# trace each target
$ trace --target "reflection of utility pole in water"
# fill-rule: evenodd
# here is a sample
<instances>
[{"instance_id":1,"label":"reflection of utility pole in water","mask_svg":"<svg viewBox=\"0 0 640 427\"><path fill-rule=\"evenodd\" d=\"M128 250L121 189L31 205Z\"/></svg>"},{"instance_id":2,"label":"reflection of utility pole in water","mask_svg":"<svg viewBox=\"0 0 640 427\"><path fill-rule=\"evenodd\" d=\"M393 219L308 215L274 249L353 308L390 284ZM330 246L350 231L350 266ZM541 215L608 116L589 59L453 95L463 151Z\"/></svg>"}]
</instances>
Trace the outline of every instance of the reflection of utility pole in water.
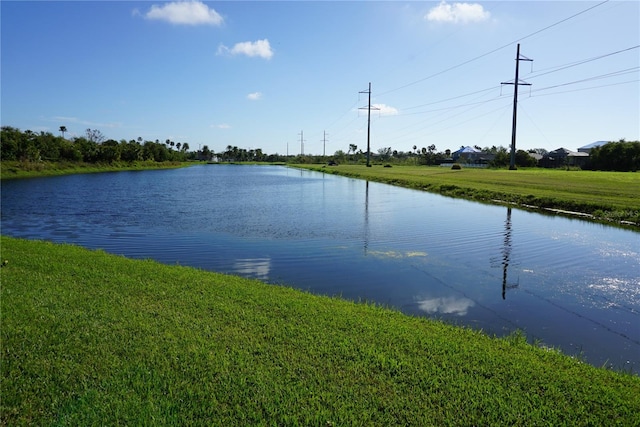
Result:
<instances>
[{"instance_id":1,"label":"reflection of utility pole in water","mask_svg":"<svg viewBox=\"0 0 640 427\"><path fill-rule=\"evenodd\" d=\"M368 249L369 243L369 220L368 216L369 192L369 182L367 179L366 183L365 196L365 205L364 228L364 253L366 257Z\"/></svg>"},{"instance_id":2,"label":"reflection of utility pole in water","mask_svg":"<svg viewBox=\"0 0 640 427\"><path fill-rule=\"evenodd\" d=\"M503 249L502 268L503 266L502 293L502 298L506 300L506 292L507 288L512 289L518 287L519 283L508 285L507 282L507 276L508 268L510 261L512 245L511 240L512 227L511 224L511 215L512 211L511 207L507 207L507 218L505 222L504 244Z\"/></svg>"}]
</instances>

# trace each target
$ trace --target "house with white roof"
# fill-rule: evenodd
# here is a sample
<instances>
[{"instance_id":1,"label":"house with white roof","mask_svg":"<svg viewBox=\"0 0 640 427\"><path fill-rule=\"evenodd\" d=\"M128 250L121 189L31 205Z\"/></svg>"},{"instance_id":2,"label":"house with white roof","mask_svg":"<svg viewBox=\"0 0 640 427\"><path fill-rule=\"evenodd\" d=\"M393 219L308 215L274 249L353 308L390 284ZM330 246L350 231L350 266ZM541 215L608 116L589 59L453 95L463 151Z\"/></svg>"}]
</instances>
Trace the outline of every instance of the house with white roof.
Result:
<instances>
[{"instance_id":1,"label":"house with white roof","mask_svg":"<svg viewBox=\"0 0 640 427\"><path fill-rule=\"evenodd\" d=\"M579 150L576 151L583 153L590 153L590 151L594 148L602 146L610 142L608 141L596 141L592 143L591 143L577 149Z\"/></svg>"}]
</instances>

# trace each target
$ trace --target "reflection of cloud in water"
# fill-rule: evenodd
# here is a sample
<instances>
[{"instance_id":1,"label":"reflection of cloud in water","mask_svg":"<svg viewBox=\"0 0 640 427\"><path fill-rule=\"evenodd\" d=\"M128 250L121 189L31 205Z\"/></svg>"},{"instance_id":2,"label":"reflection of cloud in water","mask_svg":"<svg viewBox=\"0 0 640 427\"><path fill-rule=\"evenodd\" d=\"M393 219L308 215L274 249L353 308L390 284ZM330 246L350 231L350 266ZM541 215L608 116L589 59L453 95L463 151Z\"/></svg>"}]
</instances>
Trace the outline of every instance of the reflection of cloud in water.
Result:
<instances>
[{"instance_id":1,"label":"reflection of cloud in water","mask_svg":"<svg viewBox=\"0 0 640 427\"><path fill-rule=\"evenodd\" d=\"M454 314L459 316L463 316L467 314L469 308L474 306L475 302L469 298L444 297L439 298L423 299L417 301L420 309L430 314L434 314L438 313L445 314Z\"/></svg>"},{"instance_id":2,"label":"reflection of cloud in water","mask_svg":"<svg viewBox=\"0 0 640 427\"><path fill-rule=\"evenodd\" d=\"M241 275L246 276L254 277L263 280L267 280L270 272L270 265L271 261L270 258L257 258L255 259L239 259L235 261L233 268L235 272Z\"/></svg>"},{"instance_id":3,"label":"reflection of cloud in water","mask_svg":"<svg viewBox=\"0 0 640 427\"><path fill-rule=\"evenodd\" d=\"M367 254L373 256L384 258L399 258L422 257L427 257L427 252L411 251L406 252L390 251L368 251Z\"/></svg>"}]
</instances>

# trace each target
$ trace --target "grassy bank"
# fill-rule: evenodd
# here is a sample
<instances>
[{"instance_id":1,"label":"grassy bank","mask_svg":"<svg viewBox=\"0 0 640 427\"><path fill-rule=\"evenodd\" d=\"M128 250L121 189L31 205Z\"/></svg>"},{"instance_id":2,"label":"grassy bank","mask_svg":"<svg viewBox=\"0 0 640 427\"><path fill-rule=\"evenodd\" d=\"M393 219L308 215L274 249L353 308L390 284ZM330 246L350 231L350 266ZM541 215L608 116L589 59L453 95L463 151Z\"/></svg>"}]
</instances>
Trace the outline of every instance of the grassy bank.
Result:
<instances>
[{"instance_id":1,"label":"grassy bank","mask_svg":"<svg viewBox=\"0 0 640 427\"><path fill-rule=\"evenodd\" d=\"M82 173L110 172L114 171L135 170L162 169L175 168L189 166L195 163L190 162L157 162L153 161L125 162L116 162L109 164L101 164L77 162L50 162L46 161L36 162L2 161L0 165L0 179L27 178L45 176L55 176Z\"/></svg>"},{"instance_id":2,"label":"grassy bank","mask_svg":"<svg viewBox=\"0 0 640 427\"><path fill-rule=\"evenodd\" d=\"M631 172L610 172L544 169L536 168L511 171L504 169L485 169L465 168L457 170L441 167L409 166L396 166L389 168L378 165L368 168L363 165L341 165L337 166L311 165L295 165L298 167L351 177L364 179L439 193L444 195L488 202L497 200L530 208L562 210L587 214L597 220L606 221L640 223L640 174Z\"/></svg>"},{"instance_id":3,"label":"grassy bank","mask_svg":"<svg viewBox=\"0 0 640 427\"><path fill-rule=\"evenodd\" d=\"M594 367L558 353L529 345L519 336L499 340L470 330L405 315L388 309L313 295L252 280L152 262L133 260L71 246L1 237L1 258L8 261L1 269L2 396L0 424L9 425L306 425L637 425L640 408L640 378Z\"/></svg>"}]
</instances>

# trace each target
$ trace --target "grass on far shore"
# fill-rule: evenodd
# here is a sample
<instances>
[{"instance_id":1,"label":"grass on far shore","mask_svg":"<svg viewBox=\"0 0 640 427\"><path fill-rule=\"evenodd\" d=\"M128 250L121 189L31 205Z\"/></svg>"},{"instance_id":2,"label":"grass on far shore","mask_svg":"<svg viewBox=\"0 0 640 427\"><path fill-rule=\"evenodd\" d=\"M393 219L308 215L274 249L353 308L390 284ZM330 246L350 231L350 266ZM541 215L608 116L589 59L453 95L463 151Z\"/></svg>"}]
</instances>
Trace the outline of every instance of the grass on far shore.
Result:
<instances>
[{"instance_id":1,"label":"grass on far shore","mask_svg":"<svg viewBox=\"0 0 640 427\"><path fill-rule=\"evenodd\" d=\"M312 165L301 165L294 166L328 173L380 182L439 193L448 196L457 197L486 202L512 203L522 207L538 209L568 211L586 215L595 220L634 224L640 227L640 173L630 172L614 172L529 168L516 170L467 168L463 167L459 170L436 166L395 166L391 167L342 164L338 166Z\"/></svg>"},{"instance_id":2,"label":"grass on far shore","mask_svg":"<svg viewBox=\"0 0 640 427\"><path fill-rule=\"evenodd\" d=\"M47 176L54 176L84 173L111 172L115 171L134 170L163 169L183 167L193 165L195 162L157 162L153 161L121 162L106 163L102 164L78 162L51 162L47 161L35 162L7 161L0 162L0 179L27 178Z\"/></svg>"},{"instance_id":3,"label":"grass on far shore","mask_svg":"<svg viewBox=\"0 0 640 427\"><path fill-rule=\"evenodd\" d=\"M142 260L134 260L74 246L1 237L1 257L7 263L0 267L2 343L0 425L281 425L286 426L435 425L639 425L640 377L595 367L553 351L529 345L521 335L495 339L482 333L423 318L411 317L390 309L311 294L258 281Z\"/></svg>"}]
</instances>

